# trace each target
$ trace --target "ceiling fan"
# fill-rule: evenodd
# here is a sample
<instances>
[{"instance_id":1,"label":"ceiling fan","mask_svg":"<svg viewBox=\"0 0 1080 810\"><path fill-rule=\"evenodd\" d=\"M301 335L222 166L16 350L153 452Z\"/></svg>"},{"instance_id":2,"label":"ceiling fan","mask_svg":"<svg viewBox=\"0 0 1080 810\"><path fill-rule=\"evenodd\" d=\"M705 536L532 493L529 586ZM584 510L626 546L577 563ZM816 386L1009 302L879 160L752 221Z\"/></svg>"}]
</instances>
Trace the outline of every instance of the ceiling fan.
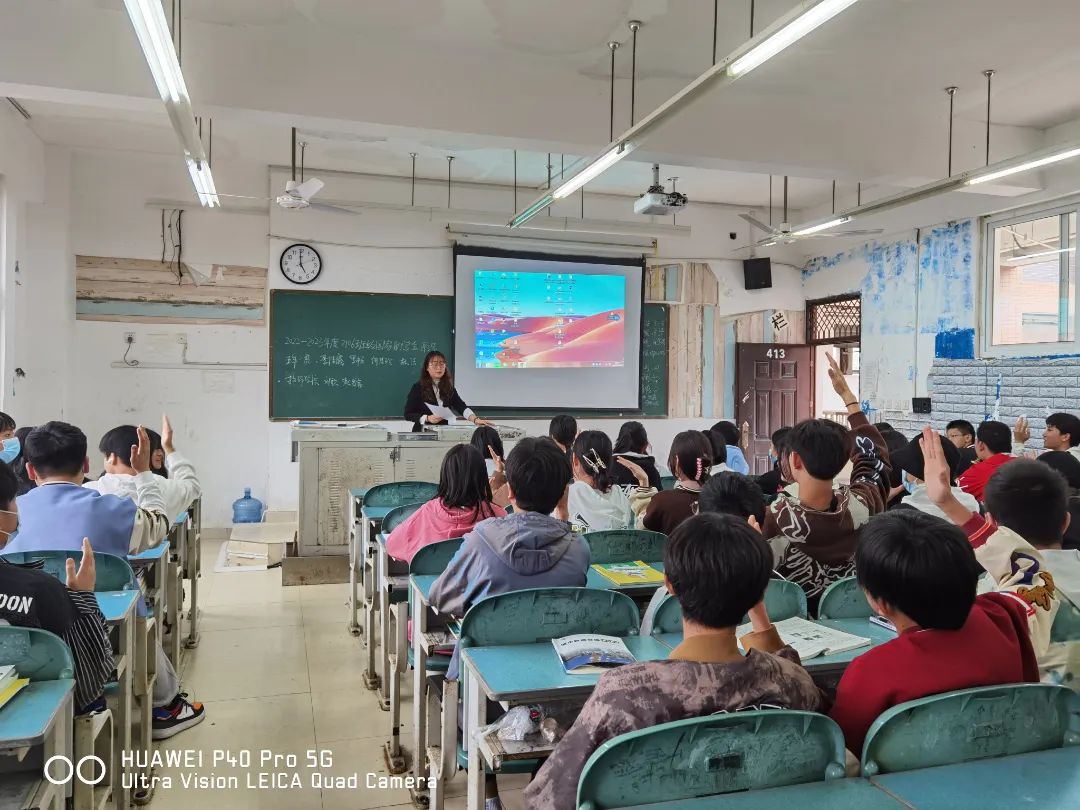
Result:
<instances>
[{"instance_id":1,"label":"ceiling fan","mask_svg":"<svg viewBox=\"0 0 1080 810\"><path fill-rule=\"evenodd\" d=\"M785 175L783 190L783 220L778 227L763 222L751 214L747 213L738 214L743 220L768 234L763 238L737 249L744 250L772 246L778 244L793 244L804 239L852 236L869 236L881 234L884 229L828 230L820 226L794 231L788 220L788 179ZM846 218L836 224L842 224L851 218ZM772 181L770 176L770 186Z\"/></svg>"},{"instance_id":2,"label":"ceiling fan","mask_svg":"<svg viewBox=\"0 0 1080 810\"><path fill-rule=\"evenodd\" d=\"M337 205L312 201L314 197L324 188L325 183L316 177L304 180L304 154L306 150L306 142L300 142L300 181L296 180L297 131L294 126L291 131L292 163L292 178L286 181L284 192L274 198L250 197L251 196L221 194L220 196L248 199L273 200L280 207L287 210L300 210L308 208L352 215L359 215L360 211Z\"/></svg>"}]
</instances>

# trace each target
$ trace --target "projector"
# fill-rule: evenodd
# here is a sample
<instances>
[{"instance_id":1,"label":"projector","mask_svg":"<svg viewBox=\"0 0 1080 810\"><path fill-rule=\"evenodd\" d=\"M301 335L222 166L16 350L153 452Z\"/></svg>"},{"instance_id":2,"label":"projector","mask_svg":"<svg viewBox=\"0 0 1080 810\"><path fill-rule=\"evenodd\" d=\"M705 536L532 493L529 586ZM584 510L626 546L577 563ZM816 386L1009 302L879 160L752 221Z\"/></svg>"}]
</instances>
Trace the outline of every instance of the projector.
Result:
<instances>
[{"instance_id":1,"label":"projector","mask_svg":"<svg viewBox=\"0 0 1080 810\"><path fill-rule=\"evenodd\" d=\"M687 196L678 192L667 192L650 190L637 199L634 204L635 213L643 215L663 215L670 214L686 206L688 201Z\"/></svg>"}]
</instances>

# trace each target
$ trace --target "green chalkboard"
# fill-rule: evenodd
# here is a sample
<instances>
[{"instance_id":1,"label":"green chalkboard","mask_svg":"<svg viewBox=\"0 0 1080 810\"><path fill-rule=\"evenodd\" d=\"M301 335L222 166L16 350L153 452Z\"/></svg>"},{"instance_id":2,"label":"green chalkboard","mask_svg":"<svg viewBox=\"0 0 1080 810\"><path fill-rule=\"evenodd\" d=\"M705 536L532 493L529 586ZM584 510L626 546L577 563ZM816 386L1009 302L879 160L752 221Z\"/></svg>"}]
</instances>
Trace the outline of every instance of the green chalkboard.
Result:
<instances>
[{"instance_id":1,"label":"green chalkboard","mask_svg":"<svg viewBox=\"0 0 1080 810\"><path fill-rule=\"evenodd\" d=\"M642 318L643 329L642 342L641 409L644 415L666 417L668 413L668 329L669 320L667 307L662 304L646 304L643 309Z\"/></svg>"},{"instance_id":2,"label":"green chalkboard","mask_svg":"<svg viewBox=\"0 0 1080 810\"><path fill-rule=\"evenodd\" d=\"M402 418L403 406L411 385L417 381L424 354L431 349L443 351L452 361L453 339L453 299L449 297L361 293L272 290L270 300L270 419L371 419Z\"/></svg>"}]
</instances>

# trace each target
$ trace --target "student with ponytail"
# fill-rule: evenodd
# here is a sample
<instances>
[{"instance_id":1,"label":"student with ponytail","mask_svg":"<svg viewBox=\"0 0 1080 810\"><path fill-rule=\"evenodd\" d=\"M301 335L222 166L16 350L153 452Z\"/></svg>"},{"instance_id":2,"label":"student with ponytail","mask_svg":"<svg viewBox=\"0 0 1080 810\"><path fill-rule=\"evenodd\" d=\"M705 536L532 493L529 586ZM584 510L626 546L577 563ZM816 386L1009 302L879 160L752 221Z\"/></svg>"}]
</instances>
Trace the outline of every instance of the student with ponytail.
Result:
<instances>
[{"instance_id":1,"label":"student with ponytail","mask_svg":"<svg viewBox=\"0 0 1080 810\"><path fill-rule=\"evenodd\" d=\"M619 463L631 470L637 479L640 487L631 496L632 509L639 515L642 526L646 529L669 534L682 522L695 513L702 486L708 478L713 465L711 441L703 432L691 430L677 434L673 441L667 465L677 480L674 490L658 492L649 485L645 472L627 459L620 457Z\"/></svg>"},{"instance_id":2,"label":"student with ponytail","mask_svg":"<svg viewBox=\"0 0 1080 810\"><path fill-rule=\"evenodd\" d=\"M609 437L601 431L589 430L579 434L572 444L572 461L574 481L570 486L568 504L569 519L573 530L580 533L595 531L632 528L635 520L629 499L621 488L615 485L612 473L614 464L612 444Z\"/></svg>"}]
</instances>

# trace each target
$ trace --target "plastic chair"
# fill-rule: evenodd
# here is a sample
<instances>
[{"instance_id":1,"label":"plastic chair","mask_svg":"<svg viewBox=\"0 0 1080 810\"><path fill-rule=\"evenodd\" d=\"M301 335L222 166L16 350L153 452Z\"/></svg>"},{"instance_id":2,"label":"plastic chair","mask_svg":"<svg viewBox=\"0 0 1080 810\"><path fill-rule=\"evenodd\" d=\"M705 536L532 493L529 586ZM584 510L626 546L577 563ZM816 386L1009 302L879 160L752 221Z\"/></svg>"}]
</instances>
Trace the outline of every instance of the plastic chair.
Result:
<instances>
[{"instance_id":1,"label":"plastic chair","mask_svg":"<svg viewBox=\"0 0 1080 810\"><path fill-rule=\"evenodd\" d=\"M875 615L855 577L847 577L836 581L828 586L821 596L818 608L818 619L834 619L865 618Z\"/></svg>"},{"instance_id":2,"label":"plastic chair","mask_svg":"<svg viewBox=\"0 0 1080 810\"><path fill-rule=\"evenodd\" d=\"M95 592L102 592L128 590L137 587L134 572L127 560L107 553L95 552L94 557L96 572ZM42 570L62 582L66 583L66 560L70 558L75 560L77 569L82 559L82 551L47 550L49 551L15 552L3 554L4 558L13 563L22 564L37 562L44 562Z\"/></svg>"},{"instance_id":3,"label":"plastic chair","mask_svg":"<svg viewBox=\"0 0 1080 810\"><path fill-rule=\"evenodd\" d=\"M363 498L363 505L367 507L387 508L425 502L435 497L439 486L434 483L418 481L402 481L377 485L368 489Z\"/></svg>"},{"instance_id":4,"label":"plastic chair","mask_svg":"<svg viewBox=\"0 0 1080 810\"><path fill-rule=\"evenodd\" d=\"M645 530L627 529L590 532L583 535L590 548L590 562L596 564L623 563L638 560L651 563L662 560L664 547L667 539L663 533Z\"/></svg>"},{"instance_id":5,"label":"plastic chair","mask_svg":"<svg viewBox=\"0 0 1080 810\"><path fill-rule=\"evenodd\" d=\"M428 544L420 548L413 557L409 564L409 575L437 575L442 573L463 543L463 538L454 538Z\"/></svg>"},{"instance_id":6,"label":"plastic chair","mask_svg":"<svg viewBox=\"0 0 1080 810\"><path fill-rule=\"evenodd\" d=\"M760 710L700 717L666 723L618 736L602 744L586 762L578 783L577 806L580 810L601 810L626 807L843 778L845 757L842 731L831 718L811 712L787 710Z\"/></svg>"},{"instance_id":7,"label":"plastic chair","mask_svg":"<svg viewBox=\"0 0 1080 810\"><path fill-rule=\"evenodd\" d=\"M674 490L677 480L675 476L662 476L660 480L661 484L661 490Z\"/></svg>"},{"instance_id":8,"label":"plastic chair","mask_svg":"<svg viewBox=\"0 0 1080 810\"><path fill-rule=\"evenodd\" d=\"M764 596L766 609L770 619L774 622L793 617L807 618L807 604L805 594L797 584L786 580L769 579ZM656 635L664 633L677 633L682 631L682 620L681 607L675 596L667 594L653 613L651 634ZM744 624L750 621L746 614L740 622Z\"/></svg>"},{"instance_id":9,"label":"plastic chair","mask_svg":"<svg viewBox=\"0 0 1080 810\"><path fill-rule=\"evenodd\" d=\"M490 596L474 604L466 613L461 623L459 649L535 643L578 633L595 633L622 637L636 635L639 622L638 609L631 598L615 591L575 587L560 587L522 590ZM458 741L458 708L460 696L460 682L447 680L443 685L441 707L433 689L427 690L429 740L440 739L437 757L429 758L431 798L430 810L440 810L445 799L446 783L458 770L466 768L467 756ZM531 773L538 763L532 759L508 761L498 772ZM441 717L441 722L431 723L432 717Z\"/></svg>"},{"instance_id":10,"label":"plastic chair","mask_svg":"<svg viewBox=\"0 0 1080 810\"><path fill-rule=\"evenodd\" d=\"M890 773L1038 751L1080 744L1080 698L1068 687L1048 684L1017 684L960 690L902 703L882 713L870 727L862 751L862 774L867 777Z\"/></svg>"},{"instance_id":11,"label":"plastic chair","mask_svg":"<svg viewBox=\"0 0 1080 810\"><path fill-rule=\"evenodd\" d=\"M421 502L417 502L394 507L381 522L380 527L381 534L388 535L425 504Z\"/></svg>"}]
</instances>

